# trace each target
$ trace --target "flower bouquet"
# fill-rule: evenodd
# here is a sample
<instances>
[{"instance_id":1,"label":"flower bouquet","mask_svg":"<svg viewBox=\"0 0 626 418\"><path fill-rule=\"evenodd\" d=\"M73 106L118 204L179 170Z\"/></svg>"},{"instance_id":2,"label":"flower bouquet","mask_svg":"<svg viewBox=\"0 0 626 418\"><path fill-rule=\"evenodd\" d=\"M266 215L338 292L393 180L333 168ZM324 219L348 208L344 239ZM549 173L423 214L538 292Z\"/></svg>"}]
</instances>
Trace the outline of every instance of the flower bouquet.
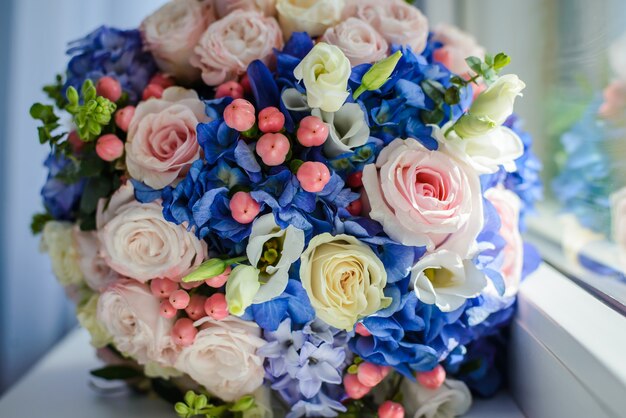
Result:
<instances>
[{"instance_id":1,"label":"flower bouquet","mask_svg":"<svg viewBox=\"0 0 626 418\"><path fill-rule=\"evenodd\" d=\"M403 1L173 0L145 19L136 31L102 27L70 45L68 71L44 89L54 104L34 104L30 114L41 122L38 139L51 147L48 179L42 191L45 213L36 215L32 225L52 259L53 270L77 305L77 315L108 367L91 372L99 378L126 380L139 390L154 392L172 402L180 417L287 417L452 416L466 413L471 403L470 390L484 397L494 393L502 382L497 367L505 352L502 330L513 314L519 280L535 268L539 257L520 238L523 215L534 203L538 167L512 108L524 85L515 75L499 75L510 60L505 54L489 55L469 36L448 25L430 30L422 12ZM61 127L59 111L71 120Z\"/></svg>"}]
</instances>

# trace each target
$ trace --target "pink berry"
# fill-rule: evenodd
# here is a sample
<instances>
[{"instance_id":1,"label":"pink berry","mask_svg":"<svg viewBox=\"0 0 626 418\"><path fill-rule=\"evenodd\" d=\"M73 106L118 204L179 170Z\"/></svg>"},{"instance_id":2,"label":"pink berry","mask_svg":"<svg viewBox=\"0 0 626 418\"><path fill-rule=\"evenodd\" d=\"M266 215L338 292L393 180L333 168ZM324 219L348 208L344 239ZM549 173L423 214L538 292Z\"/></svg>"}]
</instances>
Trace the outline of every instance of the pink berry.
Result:
<instances>
[{"instance_id":1,"label":"pink berry","mask_svg":"<svg viewBox=\"0 0 626 418\"><path fill-rule=\"evenodd\" d=\"M229 205L233 219L242 224L246 224L251 223L260 212L260 205L253 199L249 193L240 191L233 195Z\"/></svg>"},{"instance_id":2,"label":"pink berry","mask_svg":"<svg viewBox=\"0 0 626 418\"><path fill-rule=\"evenodd\" d=\"M254 125L256 121L255 110L254 106L248 101L244 99L236 99L225 108L223 116L227 126L240 132L244 132L250 130Z\"/></svg>"},{"instance_id":3,"label":"pink berry","mask_svg":"<svg viewBox=\"0 0 626 418\"><path fill-rule=\"evenodd\" d=\"M229 265L222 274L211 278L204 281L209 286L215 288L219 288L223 286L227 281L230 273L231 272L231 268Z\"/></svg>"},{"instance_id":4,"label":"pink berry","mask_svg":"<svg viewBox=\"0 0 626 418\"><path fill-rule=\"evenodd\" d=\"M198 331L194 326L192 320L188 318L179 318L175 323L172 330L172 338L175 344L182 346L187 346L191 345L194 341Z\"/></svg>"},{"instance_id":5,"label":"pink berry","mask_svg":"<svg viewBox=\"0 0 626 418\"><path fill-rule=\"evenodd\" d=\"M328 137L329 133L329 128L321 119L315 116L308 116L301 120L296 136L299 142L306 147L312 147L322 145Z\"/></svg>"},{"instance_id":6,"label":"pink berry","mask_svg":"<svg viewBox=\"0 0 626 418\"><path fill-rule=\"evenodd\" d=\"M303 163L299 168L297 172L297 178L299 181L302 188L307 192L316 193L322 191L330 179L330 172L328 168L325 164L318 162L313 162L309 161Z\"/></svg>"},{"instance_id":7,"label":"pink berry","mask_svg":"<svg viewBox=\"0 0 626 418\"><path fill-rule=\"evenodd\" d=\"M122 94L122 89L120 83L113 77L106 76L99 79L96 85L96 90L98 95L104 97L112 102L117 102L121 98Z\"/></svg>"},{"instance_id":8,"label":"pink berry","mask_svg":"<svg viewBox=\"0 0 626 418\"><path fill-rule=\"evenodd\" d=\"M127 106L115 112L115 120L116 124L122 131L127 132L128 130L136 109L134 106Z\"/></svg>"},{"instance_id":9,"label":"pink berry","mask_svg":"<svg viewBox=\"0 0 626 418\"><path fill-rule=\"evenodd\" d=\"M359 365L358 370L357 377L360 383L367 387L372 388L378 385L384 378L383 374L382 367L371 363L364 362Z\"/></svg>"},{"instance_id":10,"label":"pink berry","mask_svg":"<svg viewBox=\"0 0 626 418\"><path fill-rule=\"evenodd\" d=\"M429 389L434 390L439 388L443 383L445 381L446 375L445 369L439 364L432 370L427 372L420 372L416 373L416 377L418 382L423 386Z\"/></svg>"},{"instance_id":11,"label":"pink berry","mask_svg":"<svg viewBox=\"0 0 626 418\"><path fill-rule=\"evenodd\" d=\"M216 293L211 296L207 299L205 303L204 308L206 315L216 320L221 320L225 318L229 315L228 310L227 302L224 294L220 293Z\"/></svg>"},{"instance_id":12,"label":"pink berry","mask_svg":"<svg viewBox=\"0 0 626 418\"><path fill-rule=\"evenodd\" d=\"M151 98L155 98L159 99L163 96L164 89L161 85L155 84L148 84L144 90L142 95L142 99L145 101Z\"/></svg>"},{"instance_id":13,"label":"pink berry","mask_svg":"<svg viewBox=\"0 0 626 418\"><path fill-rule=\"evenodd\" d=\"M362 336L367 337L372 335L363 324L364 323L357 323L355 331L357 334Z\"/></svg>"},{"instance_id":14,"label":"pink berry","mask_svg":"<svg viewBox=\"0 0 626 418\"><path fill-rule=\"evenodd\" d=\"M177 309L173 307L171 303L167 300L163 300L160 305L159 312L160 315L164 318L169 319L175 317L177 313Z\"/></svg>"},{"instance_id":15,"label":"pink berry","mask_svg":"<svg viewBox=\"0 0 626 418\"><path fill-rule=\"evenodd\" d=\"M274 107L267 107L259 112L258 124L261 131L265 133L275 133L280 131L283 129L285 122L285 116L278 108Z\"/></svg>"},{"instance_id":16,"label":"pink berry","mask_svg":"<svg viewBox=\"0 0 626 418\"><path fill-rule=\"evenodd\" d=\"M185 310L188 316L193 320L197 320L201 318L205 315L204 305L206 300L206 297L199 295L192 295L187 307Z\"/></svg>"},{"instance_id":17,"label":"pink berry","mask_svg":"<svg viewBox=\"0 0 626 418\"><path fill-rule=\"evenodd\" d=\"M348 212L352 215L354 216L358 216L362 213L363 205L361 200L360 198L351 202L347 207Z\"/></svg>"},{"instance_id":18,"label":"pink berry","mask_svg":"<svg viewBox=\"0 0 626 418\"><path fill-rule=\"evenodd\" d=\"M102 160L110 162L115 160L119 158L123 155L124 149L124 143L116 135L112 134L107 134L98 138L96 145L96 153Z\"/></svg>"},{"instance_id":19,"label":"pink berry","mask_svg":"<svg viewBox=\"0 0 626 418\"><path fill-rule=\"evenodd\" d=\"M171 280L167 279L154 279L150 282L150 286L153 296L160 298L169 298L169 296L179 288L179 285L175 282Z\"/></svg>"},{"instance_id":20,"label":"pink berry","mask_svg":"<svg viewBox=\"0 0 626 418\"><path fill-rule=\"evenodd\" d=\"M362 179L363 174L362 171L358 171L349 175L346 180L346 183L349 187L354 188L359 188L363 186Z\"/></svg>"},{"instance_id":21,"label":"pink berry","mask_svg":"<svg viewBox=\"0 0 626 418\"><path fill-rule=\"evenodd\" d=\"M189 293L185 290L179 289L171 294L169 298L169 301L175 309L185 309L189 305L190 299Z\"/></svg>"},{"instance_id":22,"label":"pink berry","mask_svg":"<svg viewBox=\"0 0 626 418\"><path fill-rule=\"evenodd\" d=\"M344 388L348 397L352 399L360 399L369 393L371 389L360 382L357 375L351 374L346 374L343 379Z\"/></svg>"},{"instance_id":23,"label":"pink berry","mask_svg":"<svg viewBox=\"0 0 626 418\"><path fill-rule=\"evenodd\" d=\"M260 156L263 161L263 163L269 166L277 166L285 162L286 157L290 149L289 141L286 136L280 133L265 133L259 140L256 145L256 153Z\"/></svg>"},{"instance_id":24,"label":"pink berry","mask_svg":"<svg viewBox=\"0 0 626 418\"><path fill-rule=\"evenodd\" d=\"M166 75L161 73L158 73L152 77L149 82L149 84L153 84L161 86L164 89L174 86L175 84L174 80L170 77Z\"/></svg>"},{"instance_id":25,"label":"pink berry","mask_svg":"<svg viewBox=\"0 0 626 418\"><path fill-rule=\"evenodd\" d=\"M77 131L74 130L69 133L67 140L69 143L75 155L76 154L80 154L84 148L85 144L85 142L81 140L77 132Z\"/></svg>"},{"instance_id":26,"label":"pink berry","mask_svg":"<svg viewBox=\"0 0 626 418\"><path fill-rule=\"evenodd\" d=\"M244 89L242 85L234 81L228 81L218 86L216 90L215 98L230 97L234 99L240 99L244 97Z\"/></svg>"},{"instance_id":27,"label":"pink berry","mask_svg":"<svg viewBox=\"0 0 626 418\"><path fill-rule=\"evenodd\" d=\"M398 403L391 401L386 401L378 408L378 414L379 418L405 418L405 411L402 405Z\"/></svg>"}]
</instances>

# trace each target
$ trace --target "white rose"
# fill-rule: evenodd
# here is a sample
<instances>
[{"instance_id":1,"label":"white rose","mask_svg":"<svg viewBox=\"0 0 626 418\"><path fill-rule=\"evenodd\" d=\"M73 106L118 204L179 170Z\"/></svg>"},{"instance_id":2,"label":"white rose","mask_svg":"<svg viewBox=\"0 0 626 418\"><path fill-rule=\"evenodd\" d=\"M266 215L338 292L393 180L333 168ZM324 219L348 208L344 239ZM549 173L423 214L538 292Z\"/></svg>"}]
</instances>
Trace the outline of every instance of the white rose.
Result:
<instances>
[{"instance_id":1,"label":"white rose","mask_svg":"<svg viewBox=\"0 0 626 418\"><path fill-rule=\"evenodd\" d=\"M48 253L51 260L52 268L54 274L63 286L75 285L79 285L83 283L83 276L79 262L80 258L77 246L73 236L73 224L66 222L50 221L45 224L40 243L41 250Z\"/></svg>"},{"instance_id":2,"label":"white rose","mask_svg":"<svg viewBox=\"0 0 626 418\"><path fill-rule=\"evenodd\" d=\"M215 4L217 15L221 18L237 10L252 10L263 14L266 16L274 16L276 13L276 0L216 0Z\"/></svg>"},{"instance_id":3,"label":"white rose","mask_svg":"<svg viewBox=\"0 0 626 418\"><path fill-rule=\"evenodd\" d=\"M267 17L255 11L236 10L213 24L205 32L200 39L195 49L195 54L192 58L191 63L202 71L202 79L208 86L216 86L226 81L233 80L245 73L250 63L258 59L269 65L272 58L274 48L281 50L283 46L283 36L277 21L272 17Z\"/></svg>"},{"instance_id":4,"label":"white rose","mask_svg":"<svg viewBox=\"0 0 626 418\"><path fill-rule=\"evenodd\" d=\"M286 40L289 39L293 32L307 32L310 36L315 37L322 35L327 28L335 25L340 22L343 9L345 4L344 0L277 0L276 5L280 24Z\"/></svg>"},{"instance_id":5,"label":"white rose","mask_svg":"<svg viewBox=\"0 0 626 418\"><path fill-rule=\"evenodd\" d=\"M489 130L484 133L473 136L468 136L461 138L455 130L450 130L449 127L453 125L451 121L442 128L433 127L433 135L441 142L445 142L449 150L460 158L467 158L474 169L480 174L496 173L502 165L509 172L517 171L517 167L515 161L524 154L524 144L520 137L512 130L504 126L499 126ZM447 137L443 138L443 132L448 132Z\"/></svg>"},{"instance_id":6,"label":"white rose","mask_svg":"<svg viewBox=\"0 0 626 418\"><path fill-rule=\"evenodd\" d=\"M119 274L143 282L156 278L165 278L178 281L201 264L206 256L207 249L205 244L183 225L176 225L163 219L161 202L157 200L146 205L134 200L133 185L129 182L116 191L108 203L104 198L99 202L97 213L98 236L102 245L102 254L108 265Z\"/></svg>"},{"instance_id":7,"label":"white rose","mask_svg":"<svg viewBox=\"0 0 626 418\"><path fill-rule=\"evenodd\" d=\"M334 27L328 28L320 40L329 44L339 47L354 66L366 63L372 63L383 59L387 57L389 46L385 39L367 22L357 18L351 17Z\"/></svg>"},{"instance_id":8,"label":"white rose","mask_svg":"<svg viewBox=\"0 0 626 418\"><path fill-rule=\"evenodd\" d=\"M370 247L350 235L341 235L333 236L327 232L313 237L301 257L300 278L318 317L330 325L339 329L352 330L358 320L388 306L390 301L384 294L387 278L385 267Z\"/></svg>"},{"instance_id":9,"label":"white rose","mask_svg":"<svg viewBox=\"0 0 626 418\"><path fill-rule=\"evenodd\" d=\"M122 353L135 359L138 363L143 365L154 362L166 367L171 367L174 363L179 350L172 340L171 335L174 319L165 319L159 313L161 300L154 296L147 285L130 280L120 280L101 294L98 300L97 319L111 336L115 347Z\"/></svg>"},{"instance_id":10,"label":"white rose","mask_svg":"<svg viewBox=\"0 0 626 418\"><path fill-rule=\"evenodd\" d=\"M418 299L427 304L434 304L443 312L450 312L460 308L467 299L478 296L487 284L485 274L478 269L471 260L463 260L458 254L445 250L441 250L425 256L411 269L411 280L413 284L413 289Z\"/></svg>"},{"instance_id":11,"label":"white rose","mask_svg":"<svg viewBox=\"0 0 626 418\"><path fill-rule=\"evenodd\" d=\"M154 189L160 189L173 183L185 175L192 163L200 157L200 147L197 140L196 126L200 123L210 121L205 112L205 105L199 98L196 92L178 87L170 87L164 91L163 95L160 99L152 98L139 104L131 121L125 146L126 154L126 163L129 173L133 178L143 182Z\"/></svg>"},{"instance_id":12,"label":"white rose","mask_svg":"<svg viewBox=\"0 0 626 418\"><path fill-rule=\"evenodd\" d=\"M290 225L285 229L280 228L275 222L274 215L270 213L262 216L254 221L246 250L247 257L251 264L260 271L259 277L262 283L252 302L256 304L268 301L283 293L288 283L290 266L299 259L304 247L305 238L303 231Z\"/></svg>"},{"instance_id":13,"label":"white rose","mask_svg":"<svg viewBox=\"0 0 626 418\"><path fill-rule=\"evenodd\" d=\"M350 17L355 17L368 22L386 39L389 44L404 45L408 45L417 54L421 53L425 48L427 41L429 29L427 19L418 9L402 0L351 0L345 8L343 13L344 19Z\"/></svg>"},{"instance_id":14,"label":"white rose","mask_svg":"<svg viewBox=\"0 0 626 418\"><path fill-rule=\"evenodd\" d=\"M316 116L323 120L329 128L329 136L324 145L324 151L327 156L332 157L348 152L354 148L364 145L368 141L370 134L370 129L366 121L366 116L358 103L346 103L336 112L327 112L317 109L312 109L312 115Z\"/></svg>"},{"instance_id":15,"label":"white rose","mask_svg":"<svg viewBox=\"0 0 626 418\"><path fill-rule=\"evenodd\" d=\"M191 65L190 60L194 49L200 37L215 19L212 1L186 0L173 0L165 4L142 22L140 28L146 49L152 53L159 67L163 72L171 75L183 83L190 83L196 81L200 75L199 70Z\"/></svg>"},{"instance_id":16,"label":"white rose","mask_svg":"<svg viewBox=\"0 0 626 418\"><path fill-rule=\"evenodd\" d=\"M351 67L350 62L338 47L321 42L316 44L295 69L294 76L299 80L303 80L306 89L308 105L312 108L318 108L327 112L337 112L345 102L349 94L347 90L348 81L351 73Z\"/></svg>"},{"instance_id":17,"label":"white rose","mask_svg":"<svg viewBox=\"0 0 626 418\"><path fill-rule=\"evenodd\" d=\"M263 365L264 358L256 354L256 350L267 343L260 336L262 331L255 323L244 321L232 316L219 321L204 318L194 323L202 328L198 333L192 345L185 347L180 354L176 363L176 368L186 373L199 384L203 385L209 392L225 401L234 401L247 394L251 394L262 385L265 373Z\"/></svg>"},{"instance_id":18,"label":"white rose","mask_svg":"<svg viewBox=\"0 0 626 418\"><path fill-rule=\"evenodd\" d=\"M471 393L465 384L461 381L450 379L446 379L440 388L433 390L428 389L415 382L404 379L401 389L403 394L404 404L407 416L411 416L414 418L451 418L463 415L469 411L472 403Z\"/></svg>"},{"instance_id":19,"label":"white rose","mask_svg":"<svg viewBox=\"0 0 626 418\"><path fill-rule=\"evenodd\" d=\"M97 309L99 297L99 293L94 293L83 303L78 305L77 310L77 318L81 326L87 330L91 337L90 344L96 348L101 348L106 346L112 342L112 338L104 327L97 318Z\"/></svg>"},{"instance_id":20,"label":"white rose","mask_svg":"<svg viewBox=\"0 0 626 418\"><path fill-rule=\"evenodd\" d=\"M79 255L79 264L86 283L92 290L101 292L118 279L119 275L110 268L100 253L100 243L96 231L81 231L77 225L73 230L74 237Z\"/></svg>"},{"instance_id":21,"label":"white rose","mask_svg":"<svg viewBox=\"0 0 626 418\"><path fill-rule=\"evenodd\" d=\"M384 148L378 157L376 163L365 166L363 173L363 183L371 209L369 217L381 223L385 232L398 243L409 246L426 246L428 250L447 249L465 257L475 251L476 238L482 229L483 221L482 191L478 174L466 161L450 154L443 142L436 151L429 151L416 140L410 139L396 139Z\"/></svg>"},{"instance_id":22,"label":"white rose","mask_svg":"<svg viewBox=\"0 0 626 418\"><path fill-rule=\"evenodd\" d=\"M456 74L466 76L471 71L465 60L469 57L474 56L484 60L485 54L485 49L477 43L476 39L467 33L454 26L446 24L438 24L433 31L433 40L440 42L444 45L436 50L435 49L434 56L435 60L442 63L451 71Z\"/></svg>"},{"instance_id":23,"label":"white rose","mask_svg":"<svg viewBox=\"0 0 626 418\"><path fill-rule=\"evenodd\" d=\"M504 297L512 297L517 294L522 275L524 256L524 246L519 227L519 219L521 207L521 200L516 194L503 188L491 188L485 192L485 196L493 205L498 213L501 220L501 226L499 233L505 241L505 246L503 250L503 260L501 271L505 285L505 290Z\"/></svg>"}]
</instances>

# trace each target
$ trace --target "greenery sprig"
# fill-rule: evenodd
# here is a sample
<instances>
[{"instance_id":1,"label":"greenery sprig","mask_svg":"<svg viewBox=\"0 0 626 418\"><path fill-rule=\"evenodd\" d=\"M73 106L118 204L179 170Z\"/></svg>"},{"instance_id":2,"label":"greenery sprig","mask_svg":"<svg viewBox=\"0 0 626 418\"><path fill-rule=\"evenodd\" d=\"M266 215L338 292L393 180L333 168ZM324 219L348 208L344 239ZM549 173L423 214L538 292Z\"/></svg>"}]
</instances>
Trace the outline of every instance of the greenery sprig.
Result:
<instances>
[{"instance_id":1,"label":"greenery sprig","mask_svg":"<svg viewBox=\"0 0 626 418\"><path fill-rule=\"evenodd\" d=\"M196 417L215 418L230 417L237 418L241 417L243 413L255 407L255 401L253 397L248 395L241 398L237 401L233 403L227 403L219 405L212 404L209 397L203 394L197 394L192 391L188 391L184 397L184 401L175 403L174 409L180 418L191 418Z\"/></svg>"},{"instance_id":2,"label":"greenery sprig","mask_svg":"<svg viewBox=\"0 0 626 418\"><path fill-rule=\"evenodd\" d=\"M83 83L80 96L76 89L72 86L68 87L66 95L68 102L65 110L73 116L73 120L76 126L79 137L86 142L93 141L99 137L103 128L111 123L112 116L118 106L106 98L98 95L96 89L92 81L88 79Z\"/></svg>"}]
</instances>

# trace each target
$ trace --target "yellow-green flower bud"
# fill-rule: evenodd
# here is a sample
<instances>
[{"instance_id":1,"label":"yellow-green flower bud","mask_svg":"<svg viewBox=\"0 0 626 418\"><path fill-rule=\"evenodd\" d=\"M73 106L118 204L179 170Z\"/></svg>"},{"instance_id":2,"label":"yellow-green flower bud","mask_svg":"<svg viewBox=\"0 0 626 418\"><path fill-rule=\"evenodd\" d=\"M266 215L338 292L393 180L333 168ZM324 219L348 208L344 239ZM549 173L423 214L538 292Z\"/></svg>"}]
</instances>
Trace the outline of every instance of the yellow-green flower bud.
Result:
<instances>
[{"instance_id":1,"label":"yellow-green flower bud","mask_svg":"<svg viewBox=\"0 0 626 418\"><path fill-rule=\"evenodd\" d=\"M255 296L260 289L259 272L257 268L247 265L239 265L232 270L226 285L226 299L230 315L241 316L252 303Z\"/></svg>"},{"instance_id":2,"label":"yellow-green flower bud","mask_svg":"<svg viewBox=\"0 0 626 418\"><path fill-rule=\"evenodd\" d=\"M361 81L361 85L354 93L353 98L356 100L360 95L366 91L371 91L379 89L386 83L393 72L397 64L403 55L401 51L398 51L390 56L374 64L364 75Z\"/></svg>"}]
</instances>

